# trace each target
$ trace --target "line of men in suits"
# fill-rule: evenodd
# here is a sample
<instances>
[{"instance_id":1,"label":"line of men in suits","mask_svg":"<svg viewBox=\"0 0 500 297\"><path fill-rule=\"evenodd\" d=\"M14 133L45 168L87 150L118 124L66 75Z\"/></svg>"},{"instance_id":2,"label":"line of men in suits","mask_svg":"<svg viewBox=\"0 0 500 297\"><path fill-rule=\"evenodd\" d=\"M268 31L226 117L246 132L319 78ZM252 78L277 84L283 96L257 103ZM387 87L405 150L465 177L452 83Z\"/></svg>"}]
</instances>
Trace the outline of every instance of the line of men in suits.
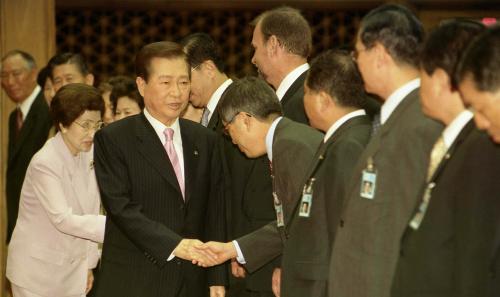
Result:
<instances>
[{"instance_id":1,"label":"line of men in suits","mask_svg":"<svg viewBox=\"0 0 500 297\"><path fill-rule=\"evenodd\" d=\"M453 20L434 29L425 42L422 24L410 10L398 5L384 5L369 12L361 22L353 52L326 51L307 64L312 41L310 27L297 10L285 6L262 13L253 23L254 63L263 79L247 78L232 81L226 74L216 43L202 32L188 36L180 44L161 42L146 45L136 57L137 85L146 105L143 113L109 125L95 136L95 167L104 207L108 215L100 275L96 285L96 296L332 296L336 297L389 296L495 296L499 294L497 271L500 264L500 202L496 170L499 160L500 124L499 28L486 29L476 22ZM200 125L179 118L189 99L194 106L204 108ZM378 96L383 103L372 124L364 109L372 111L373 103L364 91ZM5 67L2 59L2 86L17 76ZM61 82L75 77L61 74ZM227 282L226 259L231 277ZM477 128L487 129L493 139Z\"/></svg>"},{"instance_id":2,"label":"line of men in suits","mask_svg":"<svg viewBox=\"0 0 500 297\"><path fill-rule=\"evenodd\" d=\"M276 94L259 81L251 78L236 81L228 88L218 108L223 125L235 145L250 158L266 156L271 163L273 199L276 216L274 221L256 231L226 243L208 242L200 248L215 254L219 263L229 259L243 265L249 275L280 255L281 286L272 290L278 296L497 296L499 251L500 210L497 168L499 155L498 104L500 84L498 72L499 52L499 28L486 29L481 23L453 19L435 28L424 42L424 31L419 19L409 10L399 5L384 5L368 13L362 20L352 55L360 71L366 91L379 97L384 104L371 125L363 124L363 115L350 110L352 118L345 122L341 118L320 129L318 112L328 110L325 104L341 103L343 83L335 80L336 75L348 75L341 62L341 53L324 53L315 58L306 77L304 102L311 126L327 132L323 144L318 146L314 130L289 121L279 109L279 87L263 74L269 84L277 90ZM271 56L288 45L281 36L268 33L263 43ZM355 78L346 83L355 91ZM356 98L354 91L343 98ZM357 130L348 126L357 120ZM233 274L242 276L246 273L233 270ZM477 128L489 130L489 136ZM318 80L320 68L324 76Z\"/></svg>"}]
</instances>

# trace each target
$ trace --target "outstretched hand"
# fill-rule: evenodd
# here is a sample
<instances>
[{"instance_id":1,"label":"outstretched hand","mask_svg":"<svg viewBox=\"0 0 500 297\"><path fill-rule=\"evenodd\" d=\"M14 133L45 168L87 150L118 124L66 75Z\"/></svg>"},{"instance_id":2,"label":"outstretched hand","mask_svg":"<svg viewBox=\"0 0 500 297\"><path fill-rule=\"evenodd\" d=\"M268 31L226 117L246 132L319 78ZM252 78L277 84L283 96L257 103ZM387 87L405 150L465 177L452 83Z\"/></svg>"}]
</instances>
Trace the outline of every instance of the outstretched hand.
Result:
<instances>
[{"instance_id":1,"label":"outstretched hand","mask_svg":"<svg viewBox=\"0 0 500 297\"><path fill-rule=\"evenodd\" d=\"M203 244L200 240L194 239L182 239L173 252L174 256L178 257L182 259L190 261L194 264L204 263L204 267L212 266L217 264L217 255L208 250L200 248Z\"/></svg>"},{"instance_id":2,"label":"outstretched hand","mask_svg":"<svg viewBox=\"0 0 500 297\"><path fill-rule=\"evenodd\" d=\"M237 252L235 247L232 242L224 243L211 241L200 245L196 245L196 249L200 251L200 253L210 255L210 260L216 260L214 261L205 261L205 259L201 259L192 262L203 267L208 267L224 263L228 260L237 257Z\"/></svg>"}]
</instances>

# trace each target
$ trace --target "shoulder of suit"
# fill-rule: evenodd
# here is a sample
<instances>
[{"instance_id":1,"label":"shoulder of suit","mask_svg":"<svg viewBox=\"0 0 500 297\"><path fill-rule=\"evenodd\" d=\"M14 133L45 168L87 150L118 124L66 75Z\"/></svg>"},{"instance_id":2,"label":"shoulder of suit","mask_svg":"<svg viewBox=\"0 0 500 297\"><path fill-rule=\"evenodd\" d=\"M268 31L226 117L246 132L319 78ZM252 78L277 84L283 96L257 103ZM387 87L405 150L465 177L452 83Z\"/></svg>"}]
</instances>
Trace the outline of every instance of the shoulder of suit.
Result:
<instances>
[{"instance_id":1,"label":"shoulder of suit","mask_svg":"<svg viewBox=\"0 0 500 297\"><path fill-rule=\"evenodd\" d=\"M213 138L215 137L215 132L210 129L207 128L196 122L189 120L181 118L179 118L179 123L181 127L181 133L184 133L183 129L188 133L195 133L196 135L208 137Z\"/></svg>"}]
</instances>

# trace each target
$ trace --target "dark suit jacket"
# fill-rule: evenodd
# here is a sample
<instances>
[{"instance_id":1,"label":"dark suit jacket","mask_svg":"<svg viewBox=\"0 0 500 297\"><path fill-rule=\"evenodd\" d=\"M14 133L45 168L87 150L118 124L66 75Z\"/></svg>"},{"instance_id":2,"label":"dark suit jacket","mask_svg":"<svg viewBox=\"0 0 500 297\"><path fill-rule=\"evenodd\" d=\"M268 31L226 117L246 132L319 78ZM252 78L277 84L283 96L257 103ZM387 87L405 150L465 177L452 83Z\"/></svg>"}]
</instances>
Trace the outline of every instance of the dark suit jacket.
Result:
<instances>
[{"instance_id":1,"label":"dark suit jacket","mask_svg":"<svg viewBox=\"0 0 500 297\"><path fill-rule=\"evenodd\" d=\"M304 83L307 76L308 71L306 71L298 77L286 92L281 100L281 104L283 108L284 115L290 119L301 123L308 124L309 122L307 116L305 112L303 99L304 95Z\"/></svg>"},{"instance_id":2,"label":"dark suit jacket","mask_svg":"<svg viewBox=\"0 0 500 297\"><path fill-rule=\"evenodd\" d=\"M285 245L282 260L282 285L281 292L282 296L291 297L295 296L300 297L308 296L327 297L327 283L330 257L343 199L345 195L347 185L351 177L352 171L370 138L371 122L367 116L360 116L351 119L340 126L325 144L321 145L315 156L302 185L307 185L311 177L316 179L313 185L313 199L310 205L310 217L299 217L300 202L293 215L293 220L290 226L289 238Z\"/></svg>"},{"instance_id":3,"label":"dark suit jacket","mask_svg":"<svg viewBox=\"0 0 500 297\"><path fill-rule=\"evenodd\" d=\"M418 230L407 227L401 243L401 250L393 283L391 297L409 297L413 296L426 297L485 297L488 279L493 277L490 270L493 241L496 233L500 226L500 174L498 170L500 166L500 147L492 142L486 133L477 131L472 120L464 128L459 135L429 182L426 186L432 187L431 198L423 220ZM420 197L424 194L423 188ZM498 291L496 296L500 296Z\"/></svg>"},{"instance_id":4,"label":"dark suit jacket","mask_svg":"<svg viewBox=\"0 0 500 297\"><path fill-rule=\"evenodd\" d=\"M418 200L421 186L425 180L429 155L432 147L442 129L442 125L425 117L421 111L417 88L405 97L385 123L371 139L353 172L353 176L346 195L340 221L333 248L330 271L329 296L340 297L386 297L390 295L391 284L399 252L399 242ZM372 158L377 175L374 199L367 199L360 196L362 172L367 166L368 158Z\"/></svg>"},{"instance_id":5,"label":"dark suit jacket","mask_svg":"<svg viewBox=\"0 0 500 297\"><path fill-rule=\"evenodd\" d=\"M167 261L172 251L183 238L198 238L202 240L224 240L224 204L221 189L219 154L216 149L214 134L200 125L184 119L179 119L182 139L184 161L186 198L184 202L173 168L160 140L143 113L115 122L97 133L95 139L95 168L103 204L107 212L107 218L101 269L96 289L96 296L151 297L158 296L203 296L207 294L206 270L181 259L177 258ZM210 269L208 285L225 285L225 268L221 266ZM177 295L182 286L185 294Z\"/></svg>"},{"instance_id":6,"label":"dark suit jacket","mask_svg":"<svg viewBox=\"0 0 500 297\"><path fill-rule=\"evenodd\" d=\"M8 156L7 175L6 173L7 215L8 220L7 227L7 242L9 241L17 219L19 204L20 194L27 168L33 156L43 145L46 142L52 122L49 112L48 106L44 98L42 90L40 91L34 101L26 117L17 140L16 139L16 111L11 112L9 117Z\"/></svg>"},{"instance_id":7,"label":"dark suit jacket","mask_svg":"<svg viewBox=\"0 0 500 297\"><path fill-rule=\"evenodd\" d=\"M289 226L294 209L299 201L305 174L310 165L313 160L314 155L322 140L322 134L308 126L283 118L277 125L273 139L272 155L273 157L273 169L275 188L277 195L283 204L285 225ZM246 261L245 267L249 272L253 272L282 253L284 241L282 243L283 233L277 227L276 220L257 230L236 240L241 249Z\"/></svg>"}]
</instances>

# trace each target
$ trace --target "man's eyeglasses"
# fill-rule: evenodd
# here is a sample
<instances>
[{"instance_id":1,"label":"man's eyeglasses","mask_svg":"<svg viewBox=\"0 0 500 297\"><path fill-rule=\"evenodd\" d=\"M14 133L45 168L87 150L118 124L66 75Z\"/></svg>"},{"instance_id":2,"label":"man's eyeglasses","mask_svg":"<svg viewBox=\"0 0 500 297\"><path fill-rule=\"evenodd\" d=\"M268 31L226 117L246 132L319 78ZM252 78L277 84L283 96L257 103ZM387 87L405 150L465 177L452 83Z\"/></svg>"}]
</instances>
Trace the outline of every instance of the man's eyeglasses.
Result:
<instances>
[{"instance_id":1,"label":"man's eyeglasses","mask_svg":"<svg viewBox=\"0 0 500 297\"><path fill-rule=\"evenodd\" d=\"M104 122L100 121L93 123L95 122L86 121L82 123L75 121L75 123L82 127L85 132L88 133L92 130L97 131L103 127L104 126Z\"/></svg>"},{"instance_id":2,"label":"man's eyeglasses","mask_svg":"<svg viewBox=\"0 0 500 297\"><path fill-rule=\"evenodd\" d=\"M239 114L240 113L239 111L235 113L231 119L227 122L222 125L224 126L223 133L228 136L229 136L229 131L228 131L230 123L231 125L232 123Z\"/></svg>"}]
</instances>

